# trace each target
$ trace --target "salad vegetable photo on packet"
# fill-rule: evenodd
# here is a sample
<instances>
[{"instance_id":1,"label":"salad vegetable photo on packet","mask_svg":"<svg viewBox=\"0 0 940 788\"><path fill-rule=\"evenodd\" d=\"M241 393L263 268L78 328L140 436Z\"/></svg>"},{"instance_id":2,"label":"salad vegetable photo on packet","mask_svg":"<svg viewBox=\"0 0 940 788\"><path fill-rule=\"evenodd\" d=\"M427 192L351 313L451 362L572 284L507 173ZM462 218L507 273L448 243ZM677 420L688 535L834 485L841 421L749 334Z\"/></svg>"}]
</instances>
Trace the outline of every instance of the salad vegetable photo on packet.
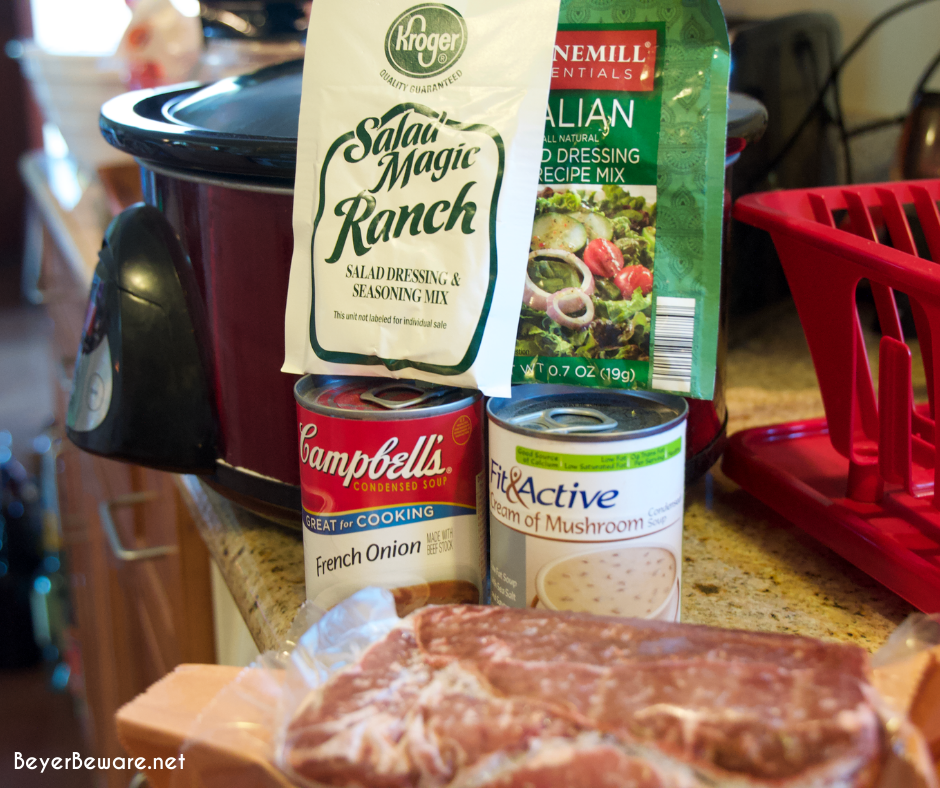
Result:
<instances>
[{"instance_id":1,"label":"salad vegetable photo on packet","mask_svg":"<svg viewBox=\"0 0 940 788\"><path fill-rule=\"evenodd\" d=\"M656 230L656 205L617 186L606 185L594 191L545 187L538 197L516 351L517 356L579 357L589 359L624 359L648 361Z\"/></svg>"}]
</instances>

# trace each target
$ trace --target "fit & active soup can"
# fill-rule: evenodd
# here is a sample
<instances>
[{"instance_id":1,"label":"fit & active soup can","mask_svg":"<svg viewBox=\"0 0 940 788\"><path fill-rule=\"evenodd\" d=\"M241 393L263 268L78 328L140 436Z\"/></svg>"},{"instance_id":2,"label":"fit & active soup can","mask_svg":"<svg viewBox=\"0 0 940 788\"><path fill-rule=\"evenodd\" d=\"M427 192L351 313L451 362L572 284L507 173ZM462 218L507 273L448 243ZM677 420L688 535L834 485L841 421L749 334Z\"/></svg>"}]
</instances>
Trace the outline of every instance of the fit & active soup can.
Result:
<instances>
[{"instance_id":1,"label":"fit & active soup can","mask_svg":"<svg viewBox=\"0 0 940 788\"><path fill-rule=\"evenodd\" d=\"M380 586L392 590L400 615L426 603L481 602L486 574L486 513L481 394L471 390L368 378L333 381L318 387L313 376L304 377L296 384L306 597L326 610L365 586Z\"/></svg>"},{"instance_id":2,"label":"fit & active soup can","mask_svg":"<svg viewBox=\"0 0 940 788\"><path fill-rule=\"evenodd\" d=\"M593 390L563 386L522 385L514 387L510 399L491 399L487 404L489 437L490 586L492 603L514 607L531 607L679 621L687 404L682 397L659 393Z\"/></svg>"}]
</instances>

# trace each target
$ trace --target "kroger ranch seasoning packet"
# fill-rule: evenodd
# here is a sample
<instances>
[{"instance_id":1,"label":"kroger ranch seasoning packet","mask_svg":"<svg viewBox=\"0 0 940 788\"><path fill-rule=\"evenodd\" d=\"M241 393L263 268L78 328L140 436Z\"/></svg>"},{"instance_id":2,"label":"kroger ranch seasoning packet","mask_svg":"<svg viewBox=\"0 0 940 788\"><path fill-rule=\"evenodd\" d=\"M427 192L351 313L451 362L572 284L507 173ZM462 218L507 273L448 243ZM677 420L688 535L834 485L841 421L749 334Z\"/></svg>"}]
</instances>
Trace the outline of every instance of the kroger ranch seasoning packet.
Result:
<instances>
[{"instance_id":1,"label":"kroger ranch seasoning packet","mask_svg":"<svg viewBox=\"0 0 940 788\"><path fill-rule=\"evenodd\" d=\"M724 17L716 0L562 0L554 51L539 184L533 200L535 212L516 346L513 382L562 383L593 387L655 389L708 399L713 396L717 350L729 49Z\"/></svg>"},{"instance_id":2,"label":"kroger ranch seasoning packet","mask_svg":"<svg viewBox=\"0 0 940 788\"><path fill-rule=\"evenodd\" d=\"M286 318L286 372L399 377L478 388L488 395L509 396L515 336L530 236L532 203L537 181L559 0L454 0L448 4L393 0L317 0L312 7L303 77L294 201L294 246Z\"/></svg>"}]
</instances>

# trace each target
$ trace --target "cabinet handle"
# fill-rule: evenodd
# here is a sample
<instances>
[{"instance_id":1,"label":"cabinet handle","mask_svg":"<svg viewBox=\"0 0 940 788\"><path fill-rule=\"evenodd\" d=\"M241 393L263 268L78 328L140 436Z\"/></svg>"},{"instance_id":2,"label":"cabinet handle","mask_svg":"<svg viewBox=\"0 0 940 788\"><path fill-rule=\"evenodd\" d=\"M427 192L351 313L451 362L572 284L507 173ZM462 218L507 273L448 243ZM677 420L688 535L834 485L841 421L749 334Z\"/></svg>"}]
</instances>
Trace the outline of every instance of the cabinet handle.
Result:
<instances>
[{"instance_id":1,"label":"cabinet handle","mask_svg":"<svg viewBox=\"0 0 940 788\"><path fill-rule=\"evenodd\" d=\"M123 547L117 532L112 513L113 509L137 505L153 501L159 497L152 490L127 494L111 500L103 501L99 504L99 516L110 547L115 557L120 561L127 562L147 560L177 553L179 549L174 545L167 545L128 550Z\"/></svg>"},{"instance_id":2,"label":"cabinet handle","mask_svg":"<svg viewBox=\"0 0 940 788\"><path fill-rule=\"evenodd\" d=\"M37 305L47 302L47 294L39 288L41 275L44 241L43 223L41 215L34 199L29 199L26 204L25 231L21 285L22 294L29 303Z\"/></svg>"}]
</instances>

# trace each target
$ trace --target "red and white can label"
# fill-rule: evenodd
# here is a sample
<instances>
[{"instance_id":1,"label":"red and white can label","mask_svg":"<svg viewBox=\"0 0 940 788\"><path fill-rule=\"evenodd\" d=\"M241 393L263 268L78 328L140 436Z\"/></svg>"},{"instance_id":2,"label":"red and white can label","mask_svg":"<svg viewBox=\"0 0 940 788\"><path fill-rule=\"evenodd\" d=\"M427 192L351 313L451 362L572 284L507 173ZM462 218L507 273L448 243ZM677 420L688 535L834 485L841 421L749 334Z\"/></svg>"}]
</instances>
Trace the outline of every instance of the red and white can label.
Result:
<instances>
[{"instance_id":1,"label":"red and white can label","mask_svg":"<svg viewBox=\"0 0 940 788\"><path fill-rule=\"evenodd\" d=\"M310 411L298 404L298 427L303 515L306 596L321 607L329 608L362 587L376 585L392 589L401 610L429 603L481 601L486 567L485 479L483 475L482 406L480 400L464 408L439 415L401 420L353 420Z\"/></svg>"}]
</instances>

